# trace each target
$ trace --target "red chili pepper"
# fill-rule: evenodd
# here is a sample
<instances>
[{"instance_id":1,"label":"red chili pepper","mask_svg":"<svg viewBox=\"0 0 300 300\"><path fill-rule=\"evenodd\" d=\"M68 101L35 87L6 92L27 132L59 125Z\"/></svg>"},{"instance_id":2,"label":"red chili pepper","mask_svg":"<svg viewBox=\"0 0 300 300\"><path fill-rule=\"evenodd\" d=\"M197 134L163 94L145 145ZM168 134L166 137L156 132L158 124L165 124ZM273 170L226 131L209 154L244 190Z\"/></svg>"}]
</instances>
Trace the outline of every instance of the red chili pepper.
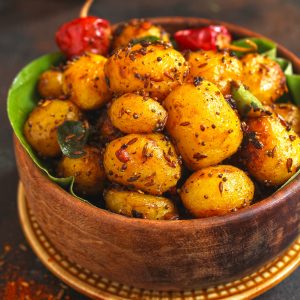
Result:
<instances>
[{"instance_id":1,"label":"red chili pepper","mask_svg":"<svg viewBox=\"0 0 300 300\"><path fill-rule=\"evenodd\" d=\"M194 29L189 29L177 31L174 36L174 38L180 50L188 50L188 49L193 51L201 49L206 50L216 50L219 48L226 48L225 46L230 44L232 39L231 35L228 30L225 26L211 25L206 27Z\"/></svg>"},{"instance_id":2,"label":"red chili pepper","mask_svg":"<svg viewBox=\"0 0 300 300\"><path fill-rule=\"evenodd\" d=\"M88 51L94 53L104 55L108 53L110 41L111 33L111 29L110 24L107 20L91 16L86 17L81 17L64 24L60 27L56 33L56 42L59 47L64 54L69 58L80 55Z\"/></svg>"}]
</instances>

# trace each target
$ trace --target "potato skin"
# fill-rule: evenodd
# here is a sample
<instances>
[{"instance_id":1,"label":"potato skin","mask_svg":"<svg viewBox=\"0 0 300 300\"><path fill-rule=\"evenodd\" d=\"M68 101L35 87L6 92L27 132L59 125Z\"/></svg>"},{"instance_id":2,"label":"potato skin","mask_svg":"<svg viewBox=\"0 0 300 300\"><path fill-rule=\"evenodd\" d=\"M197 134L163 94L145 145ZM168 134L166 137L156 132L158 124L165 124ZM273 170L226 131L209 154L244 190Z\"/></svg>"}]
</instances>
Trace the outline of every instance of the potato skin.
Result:
<instances>
[{"instance_id":1,"label":"potato skin","mask_svg":"<svg viewBox=\"0 0 300 300\"><path fill-rule=\"evenodd\" d=\"M185 207L196 217L207 217L227 214L228 213L244 207L249 206L254 195L254 185L250 178L241 170L233 166L227 165L220 165L212 167L208 167L197 171L190 176L184 184L181 190L180 196Z\"/></svg>"},{"instance_id":2,"label":"potato skin","mask_svg":"<svg viewBox=\"0 0 300 300\"><path fill-rule=\"evenodd\" d=\"M284 94L287 90L286 81L285 76L278 63L267 57L262 55L256 54L247 54L241 59L243 66L243 84L249 87L249 89L263 104L268 105L273 103L277 99Z\"/></svg>"},{"instance_id":3,"label":"potato skin","mask_svg":"<svg viewBox=\"0 0 300 300\"><path fill-rule=\"evenodd\" d=\"M272 104L271 107L271 111L272 111L281 116L292 128L299 136L300 132L300 111L299 107L289 103L283 103L279 104Z\"/></svg>"},{"instance_id":4,"label":"potato skin","mask_svg":"<svg viewBox=\"0 0 300 300\"><path fill-rule=\"evenodd\" d=\"M158 38L166 42L170 41L168 33L161 27L152 23L147 20L137 19L133 19L128 23L122 24L116 29L114 33L113 48L114 49L125 46L133 39L137 39L148 36L153 36Z\"/></svg>"},{"instance_id":5,"label":"potato skin","mask_svg":"<svg viewBox=\"0 0 300 300\"><path fill-rule=\"evenodd\" d=\"M186 164L190 169L195 170L219 163L236 152L241 143L243 136L240 121L237 115L226 101L217 87L213 84L204 80L197 86L187 83L174 89L164 101L164 106L168 113L168 117L166 126Z\"/></svg>"},{"instance_id":6,"label":"potato skin","mask_svg":"<svg viewBox=\"0 0 300 300\"><path fill-rule=\"evenodd\" d=\"M157 131L162 131L165 125L167 118L167 113L165 109L156 101L149 97L139 95L136 93L127 93L116 99L112 103L109 109L108 113L113 125L121 131L125 133L151 133Z\"/></svg>"},{"instance_id":7,"label":"potato skin","mask_svg":"<svg viewBox=\"0 0 300 300\"><path fill-rule=\"evenodd\" d=\"M130 134L112 141L107 146L104 155L104 166L108 179L114 182L140 190L153 195L160 195L176 185L181 175L181 170L180 161L176 153L173 145L162 135L157 133L155 134Z\"/></svg>"},{"instance_id":8,"label":"potato skin","mask_svg":"<svg viewBox=\"0 0 300 300\"><path fill-rule=\"evenodd\" d=\"M90 146L86 146L84 149L85 153L82 157L78 158L63 157L58 164L57 173L60 177L64 177L75 176L74 189L78 194L83 195L87 195L91 196L99 194L103 191L105 175L104 168L103 168L101 152L98 148Z\"/></svg>"},{"instance_id":9,"label":"potato skin","mask_svg":"<svg viewBox=\"0 0 300 300\"><path fill-rule=\"evenodd\" d=\"M70 101L60 100L54 99L56 100L50 100L40 101L38 105L30 114L24 125L24 134L27 140L34 150L36 150L41 157L53 157L58 156L61 152L57 139L57 127L59 126L67 120L71 120L78 121L81 117L81 113L78 107Z\"/></svg>"},{"instance_id":10,"label":"potato skin","mask_svg":"<svg viewBox=\"0 0 300 300\"><path fill-rule=\"evenodd\" d=\"M177 219L178 215L177 210L172 201L167 198L149 195L131 191L119 191L115 189L110 189L104 193L104 197L106 204L106 208L111 211L125 216L132 217L154 220L168 220Z\"/></svg>"},{"instance_id":11,"label":"potato skin","mask_svg":"<svg viewBox=\"0 0 300 300\"><path fill-rule=\"evenodd\" d=\"M150 93L149 96L153 98L156 97L160 100L164 99L170 91L183 82L188 73L188 67L182 54L174 49L168 44L160 42L138 44L124 48L118 49L106 62L104 69L111 91L121 94L143 90Z\"/></svg>"},{"instance_id":12,"label":"potato skin","mask_svg":"<svg viewBox=\"0 0 300 300\"><path fill-rule=\"evenodd\" d=\"M288 127L284 126L280 120L276 116L273 115L269 116L264 116L256 118L252 118L247 121L246 141L242 151L244 162L250 174L259 181L268 185L275 186L280 185L287 181L298 169L300 165L300 139L295 132Z\"/></svg>"},{"instance_id":13,"label":"potato skin","mask_svg":"<svg viewBox=\"0 0 300 300\"><path fill-rule=\"evenodd\" d=\"M89 53L84 55L73 61L69 62L63 76L63 88L64 92L69 98L73 102L80 108L83 110L92 110L97 109L104 105L111 97L111 95L106 85L104 73L104 65L107 59L103 56Z\"/></svg>"},{"instance_id":14,"label":"potato skin","mask_svg":"<svg viewBox=\"0 0 300 300\"><path fill-rule=\"evenodd\" d=\"M224 96L231 93L231 85L232 81L240 82L242 75L242 63L236 57L232 56L226 51L219 52L213 51L199 51L197 52L193 52L187 53L186 58L190 66L189 79L199 76L215 84L219 88L221 92Z\"/></svg>"},{"instance_id":15,"label":"potato skin","mask_svg":"<svg viewBox=\"0 0 300 300\"><path fill-rule=\"evenodd\" d=\"M37 88L39 93L42 98L57 98L63 95L63 91L62 84L63 73L61 71L55 70L48 70L44 72L43 72L40 77L39 79Z\"/></svg>"}]
</instances>

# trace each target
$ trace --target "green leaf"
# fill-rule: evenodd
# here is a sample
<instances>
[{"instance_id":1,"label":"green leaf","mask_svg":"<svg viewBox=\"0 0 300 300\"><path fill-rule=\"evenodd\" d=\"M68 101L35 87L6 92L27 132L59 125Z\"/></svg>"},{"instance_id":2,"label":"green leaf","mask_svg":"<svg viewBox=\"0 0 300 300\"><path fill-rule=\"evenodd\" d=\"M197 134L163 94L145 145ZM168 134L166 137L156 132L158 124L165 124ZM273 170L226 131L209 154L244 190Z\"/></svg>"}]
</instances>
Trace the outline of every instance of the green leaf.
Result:
<instances>
[{"instance_id":1,"label":"green leaf","mask_svg":"<svg viewBox=\"0 0 300 300\"><path fill-rule=\"evenodd\" d=\"M231 91L233 99L234 99L237 106L237 109L240 115L245 116L250 116L254 114L258 110L264 110L264 108L261 102L248 90L242 85L237 86L233 85Z\"/></svg>"},{"instance_id":2,"label":"green leaf","mask_svg":"<svg viewBox=\"0 0 300 300\"><path fill-rule=\"evenodd\" d=\"M275 59L277 54L277 45L273 42L269 40L261 38L246 38L242 39L236 40L232 42L233 45L242 47L246 48L250 48L249 44L245 40L250 40L254 42L257 46L258 47L257 51L260 55L261 54L265 55L273 59ZM246 54L243 52L234 51L235 54L239 57L240 57Z\"/></svg>"},{"instance_id":3,"label":"green leaf","mask_svg":"<svg viewBox=\"0 0 300 300\"><path fill-rule=\"evenodd\" d=\"M87 141L89 133L88 129L85 123L80 121L66 121L58 127L57 132L58 142L62 151L64 155L70 158L78 158L82 157L85 153L84 151L84 147Z\"/></svg>"},{"instance_id":4,"label":"green leaf","mask_svg":"<svg viewBox=\"0 0 300 300\"><path fill-rule=\"evenodd\" d=\"M159 37L153 36L149 35L151 36L140 37L142 38L139 38L133 39L129 42L133 45L143 42L144 41L153 43L151 42L154 42L159 41L160 39Z\"/></svg>"},{"instance_id":5,"label":"green leaf","mask_svg":"<svg viewBox=\"0 0 300 300\"><path fill-rule=\"evenodd\" d=\"M299 74L295 74L289 75L290 74L286 75L287 84L289 91L290 95L291 94L293 102L298 106L300 106L300 76Z\"/></svg>"},{"instance_id":6,"label":"green leaf","mask_svg":"<svg viewBox=\"0 0 300 300\"><path fill-rule=\"evenodd\" d=\"M54 65L61 63L65 59L61 53L55 53L53 54L45 55L31 62L21 70L14 80L9 90L8 94L7 111L10 122L15 134L24 148L37 166L54 182L65 188L69 188L71 194L84 201L87 201L74 194L73 187L74 181L74 177L58 178L50 174L48 164L39 158L27 141L23 133L23 126L29 114L36 106L39 99L36 89L36 85L40 74Z\"/></svg>"},{"instance_id":7,"label":"green leaf","mask_svg":"<svg viewBox=\"0 0 300 300\"><path fill-rule=\"evenodd\" d=\"M284 74L288 75L292 75L293 73L292 63L290 61L283 58L278 57L274 59L280 66L284 73Z\"/></svg>"},{"instance_id":8,"label":"green leaf","mask_svg":"<svg viewBox=\"0 0 300 300\"><path fill-rule=\"evenodd\" d=\"M300 106L300 75L296 74L293 73L293 69L292 64L290 61L279 57L274 60L280 65L280 66L282 70L283 70L286 77L286 81L288 88L290 96L286 94L281 97L275 102L287 102L291 95L292 100L296 105Z\"/></svg>"}]
</instances>

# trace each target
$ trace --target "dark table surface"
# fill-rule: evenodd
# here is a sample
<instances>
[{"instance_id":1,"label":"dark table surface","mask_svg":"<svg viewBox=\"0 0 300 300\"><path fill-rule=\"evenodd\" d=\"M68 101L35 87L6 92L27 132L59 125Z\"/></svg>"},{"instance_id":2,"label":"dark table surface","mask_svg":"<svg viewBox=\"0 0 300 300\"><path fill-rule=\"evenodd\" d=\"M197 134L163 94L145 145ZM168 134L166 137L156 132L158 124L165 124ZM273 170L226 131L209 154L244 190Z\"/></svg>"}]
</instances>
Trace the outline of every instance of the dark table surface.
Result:
<instances>
[{"instance_id":1,"label":"dark table surface","mask_svg":"<svg viewBox=\"0 0 300 300\"><path fill-rule=\"evenodd\" d=\"M13 281L18 277L30 284L36 289L42 289L46 295L54 295L61 299L87 299L64 285L47 271L31 251L25 240L19 225L16 204L16 193L18 178L12 146L12 132L6 116L6 101L7 91L13 78L20 68L35 58L43 54L57 50L53 38L54 32L60 24L77 16L81 5L83 1L75 0L25 0L0 0L0 58L1 62L0 99L1 103L0 116L1 123L0 130L1 141L0 156L0 183L1 187L0 206L0 299L3 299L3 292L9 281ZM286 1L274 0L233 0L195 1L174 0L120 1L112 0L106 1L96 0L90 13L109 19L112 23L135 17L143 17L176 15L212 18L239 24L266 35L282 44L300 56L300 0L290 0ZM292 275L270 291L259 297L259 299L285 300L300 299L300 268L292 274ZM44 299L54 299L49 296Z\"/></svg>"}]
</instances>

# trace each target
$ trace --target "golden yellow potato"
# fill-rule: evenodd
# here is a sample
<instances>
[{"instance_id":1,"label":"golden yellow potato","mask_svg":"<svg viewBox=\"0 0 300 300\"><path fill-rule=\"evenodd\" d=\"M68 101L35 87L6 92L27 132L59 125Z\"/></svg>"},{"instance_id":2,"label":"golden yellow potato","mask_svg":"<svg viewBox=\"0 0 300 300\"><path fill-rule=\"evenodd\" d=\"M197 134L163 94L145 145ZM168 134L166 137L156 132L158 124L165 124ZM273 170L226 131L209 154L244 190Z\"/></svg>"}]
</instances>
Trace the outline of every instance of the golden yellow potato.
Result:
<instances>
[{"instance_id":1,"label":"golden yellow potato","mask_svg":"<svg viewBox=\"0 0 300 300\"><path fill-rule=\"evenodd\" d=\"M271 109L273 111L282 117L292 128L299 136L300 132L300 111L299 107L289 103L282 103L280 104L272 104Z\"/></svg>"},{"instance_id":2,"label":"golden yellow potato","mask_svg":"<svg viewBox=\"0 0 300 300\"><path fill-rule=\"evenodd\" d=\"M77 106L83 110L92 110L100 108L103 105L110 99L111 95L107 87L104 74L104 65L107 60L104 56L89 53L82 56L75 60L68 63L63 75L63 88L64 92Z\"/></svg>"},{"instance_id":3,"label":"golden yellow potato","mask_svg":"<svg viewBox=\"0 0 300 300\"><path fill-rule=\"evenodd\" d=\"M231 82L233 81L240 82L242 75L242 64L239 59L235 57L224 51L220 52L212 51L200 51L196 52L187 52L186 58L190 66L190 70L189 79L199 76L215 84L219 88L223 95L230 94L231 90Z\"/></svg>"},{"instance_id":4,"label":"golden yellow potato","mask_svg":"<svg viewBox=\"0 0 300 300\"><path fill-rule=\"evenodd\" d=\"M175 142L179 152L182 156L186 164L190 169L195 170L212 165L217 164L229 157L237 151L241 143L243 136L240 121L237 115L226 101L220 91L213 83L204 80L201 82L197 82L193 85L188 83L182 85L173 90L165 100L164 105L168 113L168 117L166 127Z\"/></svg>"},{"instance_id":5,"label":"golden yellow potato","mask_svg":"<svg viewBox=\"0 0 300 300\"><path fill-rule=\"evenodd\" d=\"M140 190L153 195L160 195L176 185L181 175L181 168L179 159L172 144L164 135L157 134L130 134L112 141L107 146L104 155L104 168L109 179L114 182Z\"/></svg>"},{"instance_id":6,"label":"golden yellow potato","mask_svg":"<svg viewBox=\"0 0 300 300\"><path fill-rule=\"evenodd\" d=\"M226 214L244 207L249 206L254 195L254 185L250 178L241 170L233 166L227 165L218 165L220 166L209 167L199 170L192 174L186 181L181 189L180 196L185 207L196 217L207 217Z\"/></svg>"},{"instance_id":7,"label":"golden yellow potato","mask_svg":"<svg viewBox=\"0 0 300 300\"><path fill-rule=\"evenodd\" d=\"M162 197L154 196L136 192L128 191L119 191L115 189L111 189L104 193L104 197L107 209L113 212L123 215L131 217L147 219L156 220L168 220L177 219L178 215L177 210L172 201L166 198Z\"/></svg>"},{"instance_id":8,"label":"golden yellow potato","mask_svg":"<svg viewBox=\"0 0 300 300\"><path fill-rule=\"evenodd\" d=\"M107 60L104 69L110 89L114 92L121 94L129 92L133 92L143 90L150 93L150 97L156 97L160 100L164 99L167 94L178 85L182 84L188 73L188 67L182 54L174 49L168 44L159 42L153 43L144 43L119 49Z\"/></svg>"},{"instance_id":9,"label":"golden yellow potato","mask_svg":"<svg viewBox=\"0 0 300 300\"><path fill-rule=\"evenodd\" d=\"M249 89L252 93L255 96L265 105L271 104L277 99L284 94L287 90L286 81L285 76L278 63L267 57L262 55L256 54L247 54L241 59L243 66L243 84L249 87Z\"/></svg>"},{"instance_id":10,"label":"golden yellow potato","mask_svg":"<svg viewBox=\"0 0 300 300\"><path fill-rule=\"evenodd\" d=\"M158 38L163 41L168 42L170 41L168 33L160 26L154 24L147 20L137 19L133 19L128 23L122 24L116 29L114 33L113 48L115 49L120 47L125 46L131 41L135 39L138 39L149 36L153 36Z\"/></svg>"},{"instance_id":11,"label":"golden yellow potato","mask_svg":"<svg viewBox=\"0 0 300 300\"><path fill-rule=\"evenodd\" d=\"M70 101L58 100L46 100L44 101L40 101L38 105L30 114L24 125L24 134L28 142L39 155L45 157L54 157L60 154L61 152L57 139L57 127L59 126L67 120L71 120L78 121L81 117L81 113L77 106Z\"/></svg>"},{"instance_id":12,"label":"golden yellow potato","mask_svg":"<svg viewBox=\"0 0 300 300\"><path fill-rule=\"evenodd\" d=\"M79 158L75 158L63 157L60 161L57 168L57 173L59 177L66 177L73 176L75 177L74 186L74 191L81 195L86 195L91 196L99 194L103 191L104 184L105 174L102 162L101 152L98 148L90 146L86 146L84 149L85 154Z\"/></svg>"},{"instance_id":13,"label":"golden yellow potato","mask_svg":"<svg viewBox=\"0 0 300 300\"><path fill-rule=\"evenodd\" d=\"M167 113L165 109L156 101L149 97L143 96L136 93L127 93L116 99L112 103L109 109L108 113L110 118L113 125L121 131L125 133L151 133L157 131L162 131L165 125L167 118Z\"/></svg>"},{"instance_id":14,"label":"golden yellow potato","mask_svg":"<svg viewBox=\"0 0 300 300\"><path fill-rule=\"evenodd\" d=\"M268 185L276 186L284 183L297 171L300 165L300 139L294 131L283 121L273 115L271 116L264 116L256 118L251 118L247 121L246 144L242 152L243 157L249 173L259 181Z\"/></svg>"},{"instance_id":15,"label":"golden yellow potato","mask_svg":"<svg viewBox=\"0 0 300 300\"><path fill-rule=\"evenodd\" d=\"M63 95L62 83L63 73L60 71L56 70L52 69L54 70L48 70L42 73L39 79L38 84L38 91L41 97L46 98L57 98Z\"/></svg>"}]
</instances>

